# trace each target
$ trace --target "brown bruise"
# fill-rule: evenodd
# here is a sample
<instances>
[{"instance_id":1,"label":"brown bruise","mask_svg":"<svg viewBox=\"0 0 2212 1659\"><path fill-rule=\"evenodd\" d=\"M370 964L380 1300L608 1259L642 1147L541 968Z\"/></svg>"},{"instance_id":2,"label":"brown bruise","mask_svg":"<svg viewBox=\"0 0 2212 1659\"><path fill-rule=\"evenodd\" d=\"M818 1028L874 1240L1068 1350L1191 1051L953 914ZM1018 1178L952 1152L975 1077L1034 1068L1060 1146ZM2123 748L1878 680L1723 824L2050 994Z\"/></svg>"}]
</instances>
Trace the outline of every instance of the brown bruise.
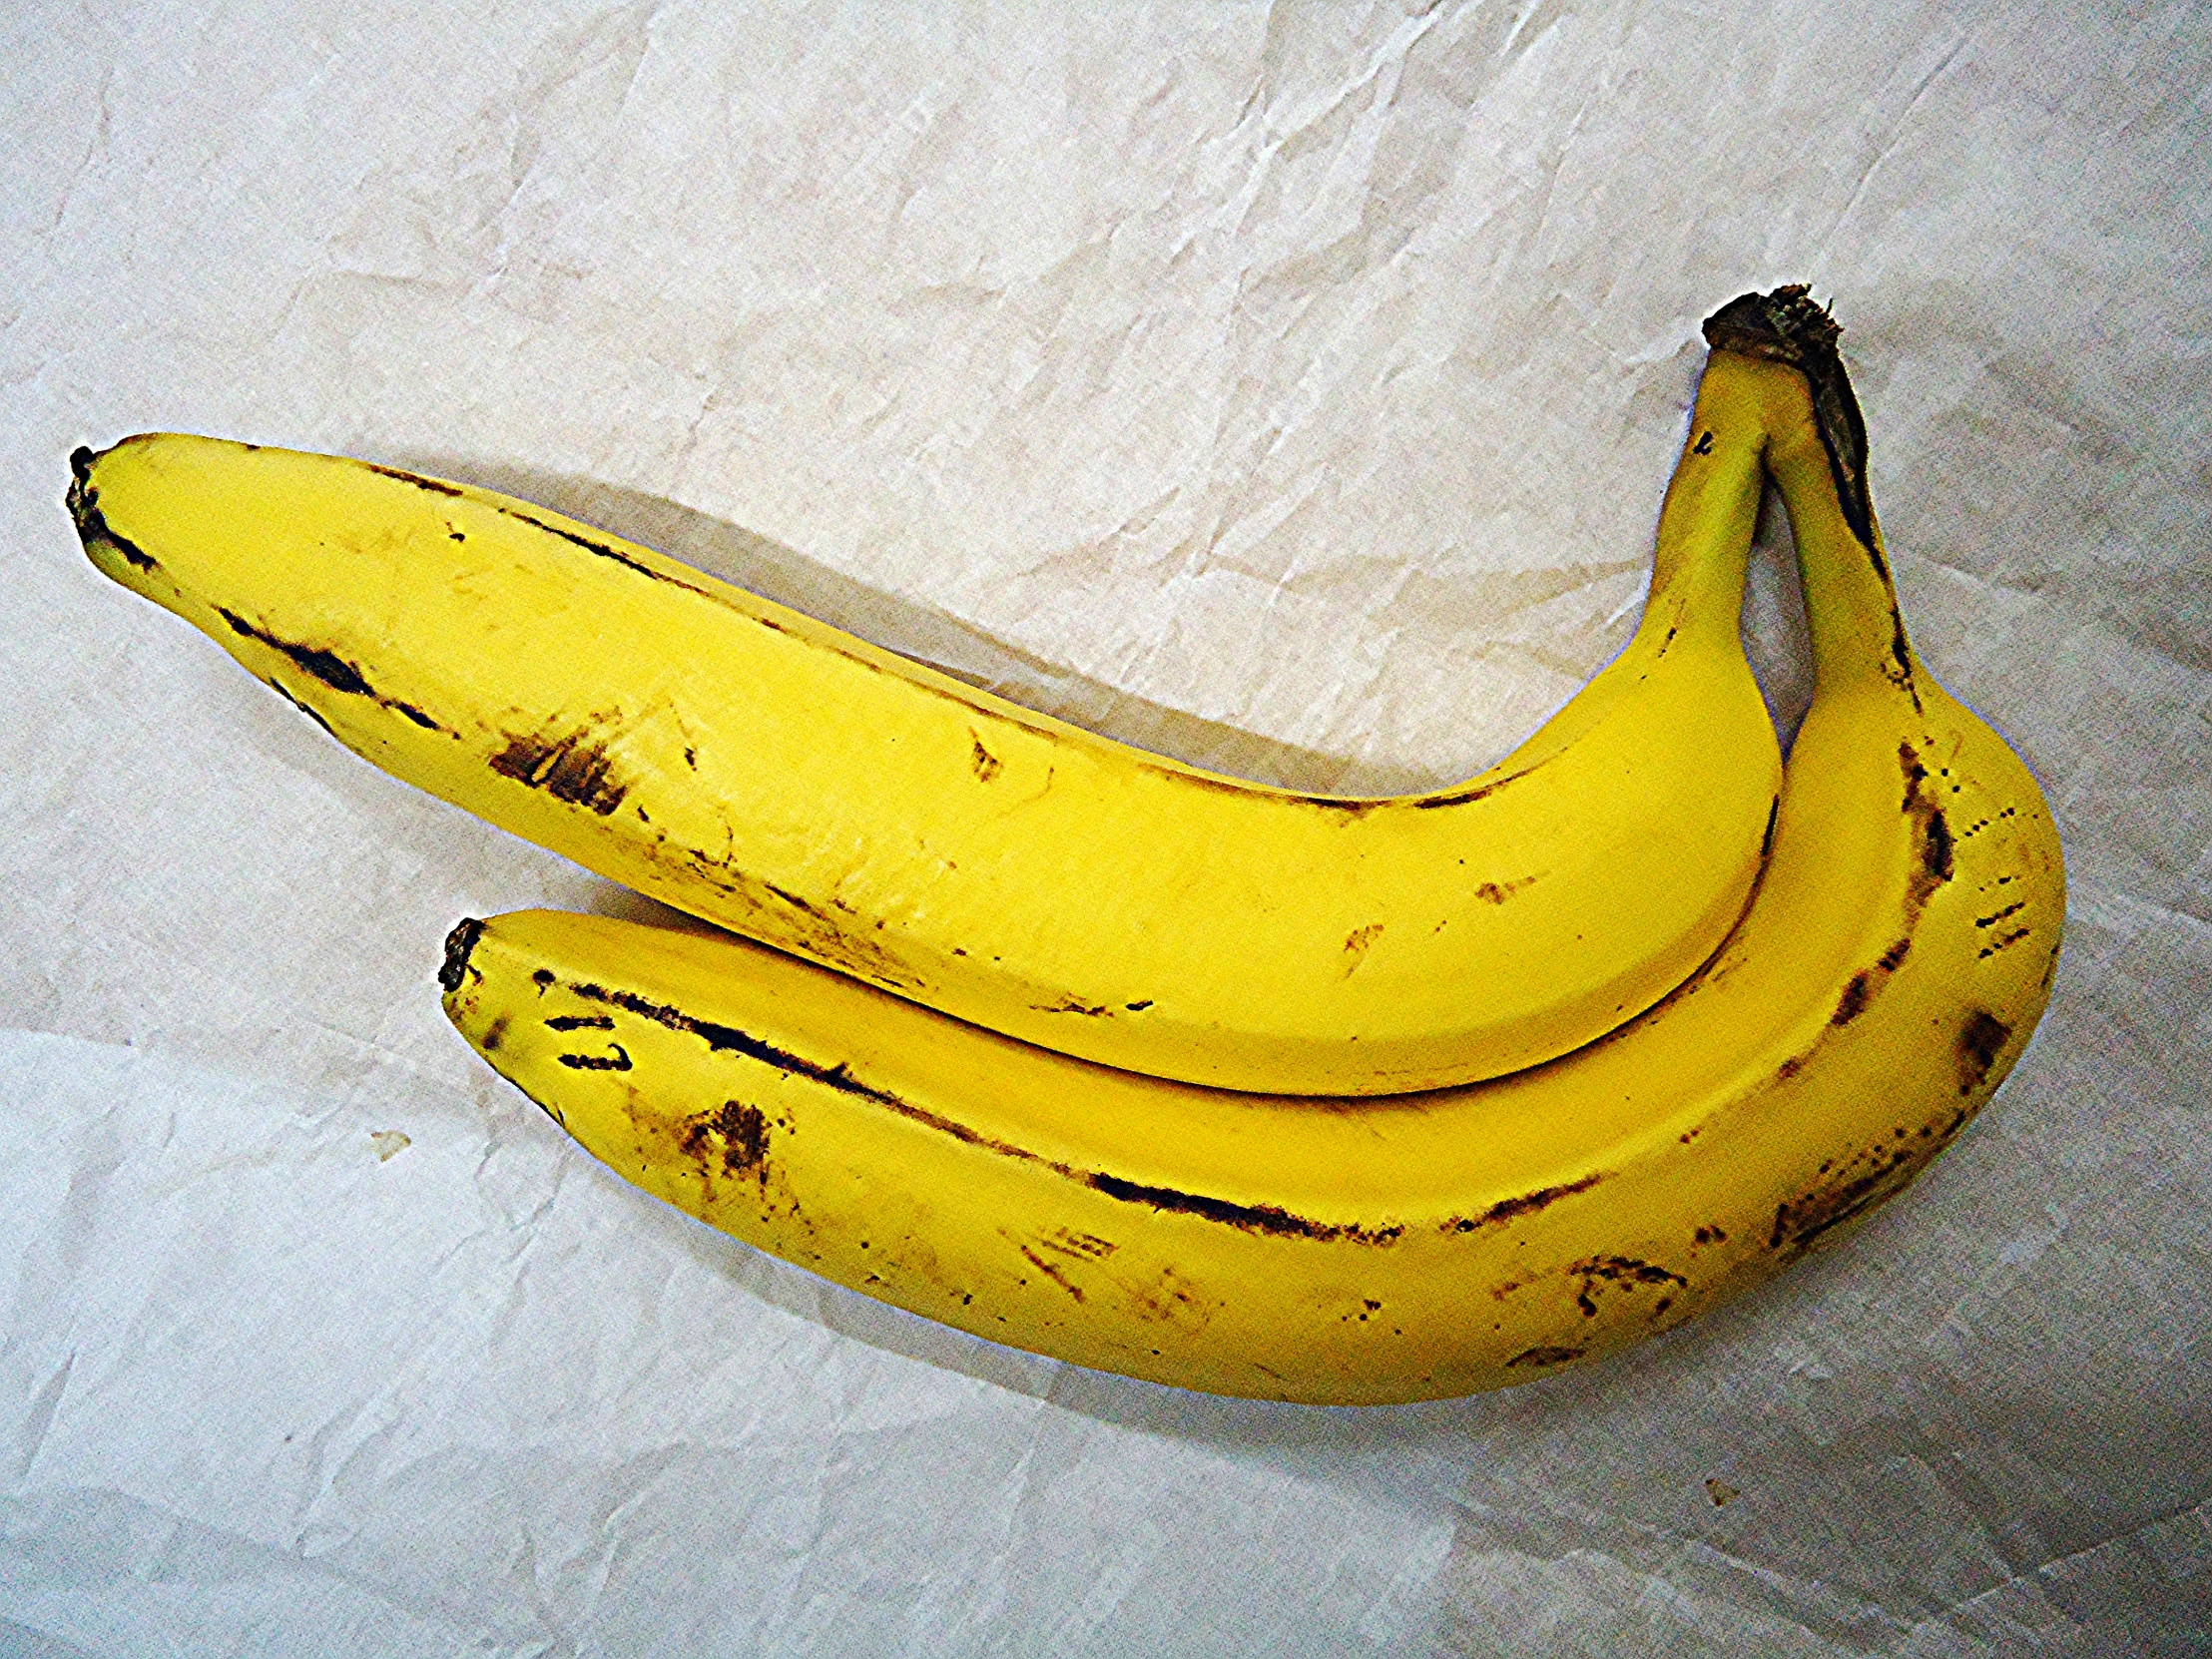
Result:
<instances>
[{"instance_id":1,"label":"brown bruise","mask_svg":"<svg viewBox=\"0 0 2212 1659\"><path fill-rule=\"evenodd\" d=\"M1553 1203L1588 1190L1607 1178L1607 1172L1596 1172L1572 1183L1538 1190L1519 1197L1503 1200L1491 1206L1478 1217L1449 1219L1442 1224L1440 1230L1448 1234L1465 1234L1487 1225L1501 1225L1522 1216L1536 1213Z\"/></svg>"},{"instance_id":2,"label":"brown bruise","mask_svg":"<svg viewBox=\"0 0 2212 1659\"><path fill-rule=\"evenodd\" d=\"M1062 1255L1086 1261L1102 1260L1114 1254L1120 1248L1117 1244L1086 1233L1079 1233L1064 1227L1059 1227L1036 1241L1038 1247Z\"/></svg>"},{"instance_id":3,"label":"brown bruise","mask_svg":"<svg viewBox=\"0 0 2212 1659\"><path fill-rule=\"evenodd\" d=\"M1107 1005L1086 1003L1072 996L1064 996L1053 1003L1030 1004L1033 1011L1051 1014L1070 1013L1091 1017L1112 1017L1112 1011Z\"/></svg>"},{"instance_id":4,"label":"brown bruise","mask_svg":"<svg viewBox=\"0 0 2212 1659\"><path fill-rule=\"evenodd\" d=\"M1084 1291L1067 1278L1059 1269L1046 1261L1027 1245L1017 1246L1020 1255L1052 1283L1065 1292L1078 1304L1082 1304L1087 1300Z\"/></svg>"},{"instance_id":5,"label":"brown bruise","mask_svg":"<svg viewBox=\"0 0 2212 1659\"><path fill-rule=\"evenodd\" d=\"M1901 1125L1869 1146L1821 1165L1816 1183L1800 1196L1779 1205L1765 1246L1787 1264L1805 1254L1824 1234L1876 1208L1907 1187L1973 1117L1979 1103L1968 1103L1912 1131Z\"/></svg>"},{"instance_id":6,"label":"brown bruise","mask_svg":"<svg viewBox=\"0 0 2212 1659\"><path fill-rule=\"evenodd\" d=\"M395 713L426 730L451 734L450 730L415 705L376 692L356 665L326 648L287 641L223 606L215 606L216 612L234 632L281 654L307 675L336 693L362 698ZM279 685L276 689L297 706L306 707Z\"/></svg>"},{"instance_id":7,"label":"brown bruise","mask_svg":"<svg viewBox=\"0 0 2212 1659\"><path fill-rule=\"evenodd\" d=\"M1538 1346L1525 1350L1504 1362L1506 1368L1530 1367L1545 1368L1566 1364L1582 1358L1587 1351L1582 1348L1555 1346Z\"/></svg>"},{"instance_id":8,"label":"brown bruise","mask_svg":"<svg viewBox=\"0 0 2212 1659\"><path fill-rule=\"evenodd\" d=\"M568 733L513 737L487 763L493 772L604 817L613 814L627 796L629 785L617 777L604 739L595 737L595 725L588 724ZM611 716L593 716L593 721L611 720Z\"/></svg>"},{"instance_id":9,"label":"brown bruise","mask_svg":"<svg viewBox=\"0 0 2212 1659\"><path fill-rule=\"evenodd\" d=\"M1849 981L1830 1022L1832 1026L1841 1027L1847 1025L1865 1010L1868 1000L1873 976L1868 972L1859 972Z\"/></svg>"},{"instance_id":10,"label":"brown bruise","mask_svg":"<svg viewBox=\"0 0 2212 1659\"><path fill-rule=\"evenodd\" d=\"M1405 1232L1401 1224L1325 1223L1272 1205L1255 1205L1129 1180L1104 1171L1082 1169L989 1136L854 1077L843 1062L827 1067L736 1028L690 1015L672 1005L657 1003L631 992L576 980L567 987L574 994L698 1037L714 1050L736 1052L777 1069L884 1107L913 1122L971 1146L1043 1168L1118 1201L1160 1212L1191 1216L1253 1233L1326 1242L1339 1240L1381 1246L1392 1244ZM624 1069L588 1063L589 1057L559 1057L575 1069Z\"/></svg>"},{"instance_id":11,"label":"brown bruise","mask_svg":"<svg viewBox=\"0 0 2212 1659\"><path fill-rule=\"evenodd\" d=\"M1584 1318L1594 1318L1599 1310L1594 1297L1601 1286L1610 1286L1629 1292L1640 1286L1674 1286L1686 1290L1689 1282L1679 1274L1638 1259L1612 1255L1590 1257L1569 1266L1565 1273L1581 1282L1575 1300Z\"/></svg>"},{"instance_id":12,"label":"brown bruise","mask_svg":"<svg viewBox=\"0 0 2212 1659\"><path fill-rule=\"evenodd\" d=\"M1493 905L1503 905L1516 893L1532 885L1539 879L1539 875L1531 874L1503 882L1483 881L1474 888L1475 896Z\"/></svg>"},{"instance_id":13,"label":"brown bruise","mask_svg":"<svg viewBox=\"0 0 2212 1659\"><path fill-rule=\"evenodd\" d=\"M2011 1034L2011 1027L1986 1010L1976 1010L1967 1019L1955 1045L1959 1075L1958 1094L1969 1095L1986 1082Z\"/></svg>"},{"instance_id":14,"label":"brown bruise","mask_svg":"<svg viewBox=\"0 0 2212 1659\"><path fill-rule=\"evenodd\" d=\"M1914 822L1917 850L1916 869L1908 885L1908 916L1917 917L1936 888L1950 880L1954 871L1954 841L1936 796L1928 786L1930 775L1913 744L1901 740L1898 757L1906 789L1901 811Z\"/></svg>"},{"instance_id":15,"label":"brown bruise","mask_svg":"<svg viewBox=\"0 0 2212 1659\"><path fill-rule=\"evenodd\" d=\"M1170 1265L1162 1268L1152 1283L1135 1287L1128 1292L1129 1307L1140 1319L1169 1326L1193 1335L1203 1332L1213 1317L1213 1310L1201 1298L1195 1285Z\"/></svg>"},{"instance_id":16,"label":"brown bruise","mask_svg":"<svg viewBox=\"0 0 2212 1659\"><path fill-rule=\"evenodd\" d=\"M638 843L642 856L664 868L672 868L674 879L704 883L723 896L747 906L755 919L746 923L727 923L739 931L815 958L851 975L894 990L913 992L925 986L900 960L863 933L851 931L800 895L741 871L730 860L691 846L667 848L660 842ZM773 911L763 897L764 892L784 908Z\"/></svg>"},{"instance_id":17,"label":"brown bruise","mask_svg":"<svg viewBox=\"0 0 2212 1659\"><path fill-rule=\"evenodd\" d=\"M724 1174L733 1178L755 1173L765 1187L767 1179L767 1159L770 1137L769 1121L760 1108L732 1099L716 1110L685 1120L678 1142L686 1155L699 1164L703 1173L712 1174L710 1165L718 1160Z\"/></svg>"}]
</instances>

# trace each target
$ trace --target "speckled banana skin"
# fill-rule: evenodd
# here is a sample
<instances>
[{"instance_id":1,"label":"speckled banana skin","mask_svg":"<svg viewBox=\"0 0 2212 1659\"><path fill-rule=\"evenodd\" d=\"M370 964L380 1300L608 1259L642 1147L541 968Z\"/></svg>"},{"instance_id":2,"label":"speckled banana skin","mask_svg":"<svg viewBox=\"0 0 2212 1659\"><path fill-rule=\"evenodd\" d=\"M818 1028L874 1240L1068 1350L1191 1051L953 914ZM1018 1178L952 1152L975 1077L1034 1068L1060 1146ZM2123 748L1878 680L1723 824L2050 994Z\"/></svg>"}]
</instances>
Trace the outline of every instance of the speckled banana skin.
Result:
<instances>
[{"instance_id":1,"label":"speckled banana skin","mask_svg":"<svg viewBox=\"0 0 2212 1659\"><path fill-rule=\"evenodd\" d=\"M970 1022L1101 1063L1220 1087L1319 1094L1392 1093L1455 1084L1540 1062L1600 1035L1661 998L1711 954L1740 914L1757 872L1781 772L1775 736L1744 657L1737 623L1760 488L1757 362L1725 353L1712 364L1660 522L1652 594L1624 653L1512 756L1473 780L1421 796L1367 801L1307 796L1206 773L1029 712L597 530L486 491L344 459L158 433L78 455L71 503L88 553L104 573L194 623L351 750L394 775L675 906Z\"/></svg>"},{"instance_id":2,"label":"speckled banana skin","mask_svg":"<svg viewBox=\"0 0 2212 1659\"><path fill-rule=\"evenodd\" d=\"M1466 1087L1382 1101L1265 1097L1150 1080L1011 1041L736 938L535 911L461 923L448 945L446 1010L464 1037L613 1171L717 1228L869 1295L985 1337L1104 1370L1217 1392L1329 1403L1398 1402L1510 1384L1662 1332L1769 1276L1901 1191L1978 1112L2023 1050L2048 998L2064 916L2062 854L2036 782L2000 738L1936 684L1912 654L1865 489L1864 444L1827 317L1797 289L1737 301L1707 327L1756 385L1761 459L1782 487L1798 540L1816 655L1817 698L1792 751L1768 865L1743 919L1705 969L1626 1027L1545 1066Z\"/></svg>"}]
</instances>

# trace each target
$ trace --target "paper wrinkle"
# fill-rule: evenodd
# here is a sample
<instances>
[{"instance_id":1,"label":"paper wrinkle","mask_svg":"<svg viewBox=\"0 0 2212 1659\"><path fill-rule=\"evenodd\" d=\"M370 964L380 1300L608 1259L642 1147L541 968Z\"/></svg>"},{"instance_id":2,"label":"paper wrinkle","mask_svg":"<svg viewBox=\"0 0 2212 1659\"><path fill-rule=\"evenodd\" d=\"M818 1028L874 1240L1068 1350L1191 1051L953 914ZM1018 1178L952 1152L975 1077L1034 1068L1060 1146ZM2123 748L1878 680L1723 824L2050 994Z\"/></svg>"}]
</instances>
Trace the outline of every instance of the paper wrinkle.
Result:
<instances>
[{"instance_id":1,"label":"paper wrinkle","mask_svg":"<svg viewBox=\"0 0 2212 1659\"><path fill-rule=\"evenodd\" d=\"M1903 111L1890 121L1875 153L1868 161L1823 244L1823 254L1832 246L1836 234L1848 222L1859 205L1876 173L1896 148L1927 95L1971 42L1970 34L1960 33L1944 48L1936 64L1920 77Z\"/></svg>"}]
</instances>

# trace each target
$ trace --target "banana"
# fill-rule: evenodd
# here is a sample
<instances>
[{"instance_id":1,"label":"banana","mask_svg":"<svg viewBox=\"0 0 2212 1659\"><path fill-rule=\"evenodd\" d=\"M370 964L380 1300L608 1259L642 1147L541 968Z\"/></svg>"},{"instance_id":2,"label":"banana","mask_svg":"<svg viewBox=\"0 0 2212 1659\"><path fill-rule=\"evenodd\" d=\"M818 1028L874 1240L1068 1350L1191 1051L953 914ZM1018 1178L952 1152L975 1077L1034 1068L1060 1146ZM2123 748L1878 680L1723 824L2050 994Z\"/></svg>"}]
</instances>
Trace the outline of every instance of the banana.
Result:
<instances>
[{"instance_id":1,"label":"banana","mask_svg":"<svg viewBox=\"0 0 2212 1659\"><path fill-rule=\"evenodd\" d=\"M1156 757L1017 707L598 530L490 492L375 465L190 436L149 434L76 456L70 502L86 551L101 571L195 624L356 754L408 782L667 903L984 1027L1108 1065L1225 1088L1377 1095L1431 1088L1514 1070L1572 1049L1650 1005L1705 961L1743 911L1772 822L1780 753L1738 637L1741 597L1760 488L1758 438L1736 369L1714 363L1662 513L1647 613L1625 651L1512 756L1469 782L1416 797L1339 800L1262 787Z\"/></svg>"},{"instance_id":2,"label":"banana","mask_svg":"<svg viewBox=\"0 0 2212 1659\"><path fill-rule=\"evenodd\" d=\"M1796 533L1815 651L1817 694L1790 757L1771 857L1743 920L1703 970L1631 1024L1549 1065L1455 1090L1383 1099L1332 1100L1213 1091L1106 1069L986 1033L738 939L597 917L531 911L460 923L447 943L445 1009L468 1042L615 1172L695 1217L859 1292L981 1336L1110 1372L1222 1393L1340 1404L1416 1400L1517 1382L1670 1328L1765 1278L1902 1190L1982 1106L2023 1050L2047 1000L2064 916L2062 852L2035 781L1997 735L1936 685L1910 650L1865 486L1864 435L1827 315L1798 288L1734 302L1707 323L1741 397L1732 431L1778 478Z\"/></svg>"}]
</instances>

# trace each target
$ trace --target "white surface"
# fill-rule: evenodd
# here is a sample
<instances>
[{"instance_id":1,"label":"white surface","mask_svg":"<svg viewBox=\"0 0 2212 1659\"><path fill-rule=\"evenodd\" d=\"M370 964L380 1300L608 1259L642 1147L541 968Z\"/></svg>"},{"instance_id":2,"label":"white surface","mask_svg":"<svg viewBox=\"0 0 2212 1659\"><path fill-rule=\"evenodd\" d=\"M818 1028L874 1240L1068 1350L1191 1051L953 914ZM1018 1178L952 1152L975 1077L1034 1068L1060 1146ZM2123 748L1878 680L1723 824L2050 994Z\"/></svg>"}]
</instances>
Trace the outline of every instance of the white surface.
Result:
<instances>
[{"instance_id":1,"label":"white surface","mask_svg":"<svg viewBox=\"0 0 2212 1659\"><path fill-rule=\"evenodd\" d=\"M480 6L13 7L0 102L0 507L12 601L0 626L0 1650L30 1654L875 1653L2205 1654L2212 1613L2212 38L2201 6L1531 6L931 9ZM1611 1363L1486 1398L1365 1413L1236 1404L1067 1370L889 1312L694 1226L591 1164L450 1034L429 976L455 917L532 904L620 905L607 885L380 776L329 744L199 635L96 577L59 508L70 447L170 427L409 461L570 509L1092 726L1235 771L1322 788L1401 789L1468 773L1506 749L1625 639L1701 355L1696 320L1736 292L1799 278L1834 296L1872 434L1874 486L1922 652L2037 769L2066 831L2073 908L2053 1012L1997 1101L1910 1195L1764 1293ZM1786 721L1806 695L1793 584L1769 547L1751 608L1761 670Z\"/></svg>"}]
</instances>

